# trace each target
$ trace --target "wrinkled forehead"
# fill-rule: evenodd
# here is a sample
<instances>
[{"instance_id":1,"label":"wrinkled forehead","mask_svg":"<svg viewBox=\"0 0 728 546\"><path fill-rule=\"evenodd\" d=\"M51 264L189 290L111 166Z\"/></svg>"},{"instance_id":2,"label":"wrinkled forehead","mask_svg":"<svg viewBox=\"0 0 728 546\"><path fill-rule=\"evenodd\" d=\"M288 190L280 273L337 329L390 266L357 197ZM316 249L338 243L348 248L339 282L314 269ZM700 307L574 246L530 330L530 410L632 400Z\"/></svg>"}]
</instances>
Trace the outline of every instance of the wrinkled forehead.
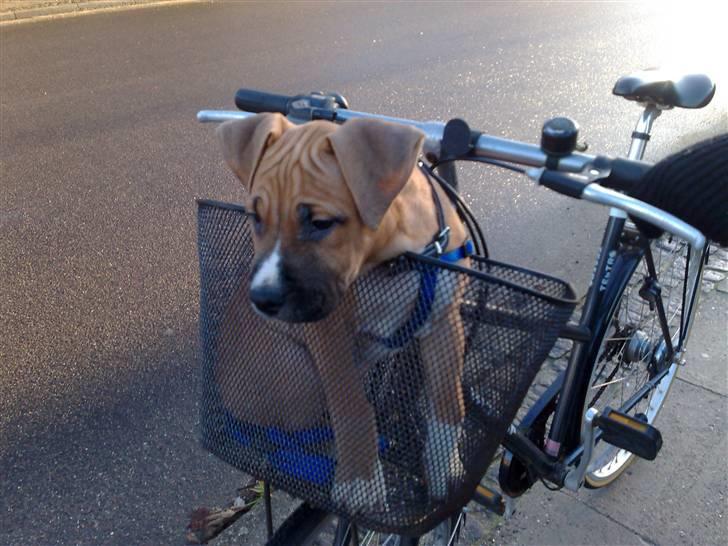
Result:
<instances>
[{"instance_id":1,"label":"wrinkled forehead","mask_svg":"<svg viewBox=\"0 0 728 546\"><path fill-rule=\"evenodd\" d=\"M335 124L323 121L315 121L287 130L265 150L254 178L253 189L263 192L279 192L284 190L289 194L312 193L337 194L340 190L349 193L327 137L338 128Z\"/></svg>"}]
</instances>

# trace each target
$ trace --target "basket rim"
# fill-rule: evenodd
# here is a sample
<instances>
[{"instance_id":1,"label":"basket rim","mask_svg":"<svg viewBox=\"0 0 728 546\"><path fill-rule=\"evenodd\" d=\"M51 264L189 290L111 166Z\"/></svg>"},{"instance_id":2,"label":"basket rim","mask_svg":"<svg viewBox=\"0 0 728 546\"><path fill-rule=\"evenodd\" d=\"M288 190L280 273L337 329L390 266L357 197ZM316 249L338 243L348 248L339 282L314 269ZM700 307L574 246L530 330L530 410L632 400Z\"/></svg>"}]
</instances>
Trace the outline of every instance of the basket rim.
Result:
<instances>
[{"instance_id":1,"label":"basket rim","mask_svg":"<svg viewBox=\"0 0 728 546\"><path fill-rule=\"evenodd\" d=\"M198 208L204 206L211 206L245 213L247 214L247 210L244 206L240 204L216 200L212 199L202 198L195 198L195 201L198 206Z\"/></svg>"},{"instance_id":2,"label":"basket rim","mask_svg":"<svg viewBox=\"0 0 728 546\"><path fill-rule=\"evenodd\" d=\"M543 293L533 289L492 275L478 270L465 267L435 258L407 251L401 256L442 268L451 270L528 293L533 296L560 304L571 305L578 302L573 286L568 281L542 272L480 256L470 256L470 258L482 263L489 263L513 270L535 275L557 282L566 288L568 296L563 298Z\"/></svg>"},{"instance_id":3,"label":"basket rim","mask_svg":"<svg viewBox=\"0 0 728 546\"><path fill-rule=\"evenodd\" d=\"M498 277L478 270L465 267L438 259L408 251L393 259L389 263L405 258L425 263L429 265L451 270L456 272L505 286L560 305L572 305L578 302L573 285L569 282L558 277L524 267L479 256L470 256L470 258L482 263L488 263L528 274L534 274L561 284L566 290L568 296L560 297L543 293L536 290ZM211 199L196 198L197 207L216 207L247 214L247 210L243 205Z\"/></svg>"}]
</instances>

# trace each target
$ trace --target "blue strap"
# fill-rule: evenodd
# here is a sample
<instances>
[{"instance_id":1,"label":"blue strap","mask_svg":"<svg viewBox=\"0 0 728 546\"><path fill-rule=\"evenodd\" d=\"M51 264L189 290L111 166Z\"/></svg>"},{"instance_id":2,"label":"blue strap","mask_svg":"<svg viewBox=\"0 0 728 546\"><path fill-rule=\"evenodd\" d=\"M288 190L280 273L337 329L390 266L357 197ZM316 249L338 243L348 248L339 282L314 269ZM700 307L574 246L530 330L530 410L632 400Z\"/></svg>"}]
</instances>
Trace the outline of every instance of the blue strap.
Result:
<instances>
[{"instance_id":1,"label":"blue strap","mask_svg":"<svg viewBox=\"0 0 728 546\"><path fill-rule=\"evenodd\" d=\"M443 261L450 263L455 263L461 260L474 254L474 245L472 241L468 238L463 245L446 253L441 254L438 258Z\"/></svg>"},{"instance_id":2,"label":"blue strap","mask_svg":"<svg viewBox=\"0 0 728 546\"><path fill-rule=\"evenodd\" d=\"M398 349L410 342L415 332L424 325L430 314L435 297L438 278L437 267L419 263L420 283L419 295L414 309L410 315L409 320L404 324L391 336L384 338L378 338L378 341L390 349Z\"/></svg>"},{"instance_id":3,"label":"blue strap","mask_svg":"<svg viewBox=\"0 0 728 546\"><path fill-rule=\"evenodd\" d=\"M323 486L329 484L333 478L335 469L335 461L328 453L330 448L330 444L334 439L332 428L322 426L288 432L276 427L269 427L241 422L229 412L225 410L226 431L229 436L243 446L255 449L266 456L269 463L278 471L296 478ZM380 455L386 453L390 446L389 440L382 436L378 436L378 450ZM255 445L261 441L263 445Z\"/></svg>"},{"instance_id":4,"label":"blue strap","mask_svg":"<svg viewBox=\"0 0 728 546\"><path fill-rule=\"evenodd\" d=\"M418 299L408 321L403 325L391 336L384 338L378 338L379 342L389 349L398 349L410 342L414 335L427 321L431 312L435 297L438 280L438 267L420 263L417 265L420 275L420 286ZM440 254L437 258L448 263L454 263L473 254L475 249L472 241L468 239L463 245L444 254Z\"/></svg>"}]
</instances>

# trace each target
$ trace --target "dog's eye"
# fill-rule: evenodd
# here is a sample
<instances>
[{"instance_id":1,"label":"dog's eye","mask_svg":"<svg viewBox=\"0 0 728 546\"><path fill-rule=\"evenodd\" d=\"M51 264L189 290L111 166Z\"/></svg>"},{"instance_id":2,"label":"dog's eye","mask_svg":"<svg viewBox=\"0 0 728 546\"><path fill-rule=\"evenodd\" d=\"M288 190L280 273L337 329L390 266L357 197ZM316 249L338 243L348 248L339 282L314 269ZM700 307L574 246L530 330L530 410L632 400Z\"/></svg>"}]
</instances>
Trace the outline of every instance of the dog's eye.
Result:
<instances>
[{"instance_id":1,"label":"dog's eye","mask_svg":"<svg viewBox=\"0 0 728 546\"><path fill-rule=\"evenodd\" d=\"M328 219L311 219L308 221L303 223L302 227L301 238L306 240L320 241L329 235L336 225L342 223L340 219L334 218Z\"/></svg>"},{"instance_id":2,"label":"dog's eye","mask_svg":"<svg viewBox=\"0 0 728 546\"><path fill-rule=\"evenodd\" d=\"M319 231L328 231L338 222L334 219L314 219L311 223L313 228Z\"/></svg>"},{"instance_id":3,"label":"dog's eye","mask_svg":"<svg viewBox=\"0 0 728 546\"><path fill-rule=\"evenodd\" d=\"M254 230L256 234L260 235L262 231L262 220L260 216L257 212L253 211L247 213L248 218L252 221Z\"/></svg>"},{"instance_id":4,"label":"dog's eye","mask_svg":"<svg viewBox=\"0 0 728 546\"><path fill-rule=\"evenodd\" d=\"M301 204L296 207L300 225L299 239L306 240L319 241L326 237L334 229L337 224L343 224L346 220L342 217L320 218L314 218L314 212L311 205L305 204Z\"/></svg>"}]
</instances>

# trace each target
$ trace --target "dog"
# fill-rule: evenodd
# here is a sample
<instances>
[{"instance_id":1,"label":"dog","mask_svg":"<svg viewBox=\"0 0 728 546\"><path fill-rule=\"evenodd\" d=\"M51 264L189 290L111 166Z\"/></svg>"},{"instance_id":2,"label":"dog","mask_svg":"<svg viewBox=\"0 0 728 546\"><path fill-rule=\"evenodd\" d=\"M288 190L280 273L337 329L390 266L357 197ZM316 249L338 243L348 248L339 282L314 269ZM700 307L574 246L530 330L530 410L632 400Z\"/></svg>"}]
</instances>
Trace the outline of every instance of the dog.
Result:
<instances>
[{"instance_id":1,"label":"dog","mask_svg":"<svg viewBox=\"0 0 728 546\"><path fill-rule=\"evenodd\" d=\"M248 292L240 286L225 320L234 321L251 310L272 323L301 357L304 372L311 375L300 390L270 384L268 388L289 393L287 416L269 400L259 407L235 407L236 414L265 424L293 428L319 423L324 410L328 411L335 444L336 466L331 497L352 513L384 503L385 482L378 454L376 417L364 389L362 360L375 360L393 349L380 341L393 326L406 321L406 306L380 303L385 308L374 308L345 297L350 286L359 277L407 251L422 252L440 228L432 191L437 192L446 225L450 228L448 252L467 241L466 229L442 188L433 187L416 164L425 135L412 127L377 120L355 119L340 126L323 120L296 126L280 114L263 114L224 123L217 130L226 163L246 188L246 208L252 217L255 262ZM447 495L449 481L464 473L457 446L465 412L461 381L465 337L458 309L463 287L437 289L428 322L418 329L425 381L431 403L428 409L427 436L423 459L430 497L441 499ZM260 336L247 349L249 362L261 373L271 362L271 342ZM431 358L433 344L448 343L447 357ZM251 399L265 397L241 382ZM369 339L362 351L353 349L359 339ZM286 324L302 324L294 337ZM223 398L241 400L232 392L223 392ZM437 343L429 332L438 330ZM458 262L467 265L467 256Z\"/></svg>"}]
</instances>

